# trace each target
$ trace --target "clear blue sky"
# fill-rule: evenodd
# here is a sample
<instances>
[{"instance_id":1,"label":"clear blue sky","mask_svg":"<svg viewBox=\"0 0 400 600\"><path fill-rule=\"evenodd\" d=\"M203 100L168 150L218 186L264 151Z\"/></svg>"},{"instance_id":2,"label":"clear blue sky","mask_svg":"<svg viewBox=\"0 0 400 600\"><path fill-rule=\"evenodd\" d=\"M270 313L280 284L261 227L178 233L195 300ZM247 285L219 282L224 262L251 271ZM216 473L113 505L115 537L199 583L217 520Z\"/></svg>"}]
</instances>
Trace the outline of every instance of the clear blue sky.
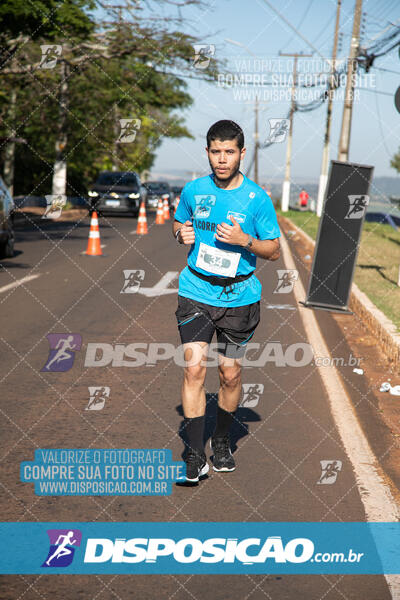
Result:
<instances>
[{"instance_id":1,"label":"clear blue sky","mask_svg":"<svg viewBox=\"0 0 400 600\"><path fill-rule=\"evenodd\" d=\"M263 0L211 0L207 12L190 7L182 12L192 20L186 31L200 37L202 43L215 44L217 58L228 60L227 71L263 73L270 78L272 65L264 62L262 67L248 51L225 41L227 37L244 45L262 61L279 60L279 52L294 52L313 53L312 49L277 16ZM373 68L365 85L369 88L359 92L360 96L354 104L349 161L375 165L375 176L396 176L396 171L390 167L390 158L400 147L400 114L396 111L393 100L395 91L400 84L400 61L397 47L386 56L376 59L373 66L397 72L393 73ZM190 93L195 100L193 106L184 112L187 125L196 139L165 140L159 149L153 171L166 172L170 169L182 169L200 172L208 169L204 151L206 131L212 123L222 118L233 119L241 125L245 133L248 157L244 164L244 170L254 148L254 103L252 98L234 97L233 89L225 89L197 80L188 80ZM336 0L269 0L273 5L307 38L324 57L330 58L332 51L336 4ZM292 178L301 177L317 179L319 175L327 104L312 112L295 114L293 144ZM371 46L370 39L377 35L392 22L400 26L400 2L396 0L363 0L364 21L361 45ZM286 143L278 143L260 152L260 181L282 179L285 159ZM262 141L268 137L269 130L268 119L286 117L289 107L289 98L282 101L271 99L261 102L259 126ZM349 50L355 0L343 0L340 27L343 37L338 57L347 57ZM336 160L343 105L343 100L336 100L334 104L331 141L331 158ZM289 77L292 66L292 59L281 59L282 77ZM314 52L304 68L316 73L318 55ZM171 14L176 10L164 5L165 14ZM236 92L247 89L247 94L256 88L234 88ZM257 88L263 92L272 88L268 87Z\"/></svg>"}]
</instances>

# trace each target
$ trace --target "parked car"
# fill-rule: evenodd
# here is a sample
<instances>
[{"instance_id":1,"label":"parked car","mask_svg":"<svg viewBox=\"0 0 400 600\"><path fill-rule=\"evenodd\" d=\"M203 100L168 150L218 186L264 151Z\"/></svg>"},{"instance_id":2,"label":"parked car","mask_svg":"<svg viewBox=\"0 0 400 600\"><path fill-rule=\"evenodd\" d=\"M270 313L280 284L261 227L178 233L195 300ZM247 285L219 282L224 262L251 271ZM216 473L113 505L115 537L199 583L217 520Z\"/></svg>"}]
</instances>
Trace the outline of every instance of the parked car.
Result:
<instances>
[{"instance_id":1,"label":"parked car","mask_svg":"<svg viewBox=\"0 0 400 600\"><path fill-rule=\"evenodd\" d=\"M174 201L173 203L174 209L177 205L177 203L180 199L181 194L183 187L181 186L173 186L172 189L172 191L174 195Z\"/></svg>"},{"instance_id":2,"label":"parked car","mask_svg":"<svg viewBox=\"0 0 400 600\"><path fill-rule=\"evenodd\" d=\"M173 198L173 193L168 183L161 181L152 181L148 182L145 182L144 186L146 187L148 192L147 205L150 208L157 208L159 199L167 199L170 207L172 206Z\"/></svg>"},{"instance_id":3,"label":"parked car","mask_svg":"<svg viewBox=\"0 0 400 600\"><path fill-rule=\"evenodd\" d=\"M109 213L114 214L129 213L136 217L138 216L141 200L146 201L146 191L142 184L137 173L131 172L103 171L99 175L97 181L93 185L88 192L91 207L103 214Z\"/></svg>"},{"instance_id":4,"label":"parked car","mask_svg":"<svg viewBox=\"0 0 400 600\"><path fill-rule=\"evenodd\" d=\"M14 238L13 223L14 217L13 212L15 208L13 200L6 185L0 176L0 258L11 258L14 254Z\"/></svg>"}]
</instances>

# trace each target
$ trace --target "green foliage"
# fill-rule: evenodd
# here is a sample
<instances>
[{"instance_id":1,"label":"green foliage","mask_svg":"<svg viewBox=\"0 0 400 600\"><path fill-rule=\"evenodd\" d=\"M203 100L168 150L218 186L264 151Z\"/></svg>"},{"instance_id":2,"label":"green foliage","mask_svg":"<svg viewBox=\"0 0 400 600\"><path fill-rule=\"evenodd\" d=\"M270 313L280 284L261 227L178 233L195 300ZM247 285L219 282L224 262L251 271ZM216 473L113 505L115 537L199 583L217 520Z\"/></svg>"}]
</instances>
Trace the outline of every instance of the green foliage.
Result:
<instances>
[{"instance_id":1,"label":"green foliage","mask_svg":"<svg viewBox=\"0 0 400 600\"><path fill-rule=\"evenodd\" d=\"M150 26L138 20L134 26L123 21L115 23L95 23L90 12L94 6L92 0L40 0L33 2L22 0L4 0L0 7L0 24L3 47L12 47L12 39L20 33L27 37L19 39L3 64L2 81L0 88L0 135L4 138L12 132L27 142L16 144L14 188L15 195L24 194L40 195L50 192L60 123L61 59L69 66L68 83L67 144L65 151L68 168L68 194L73 195L84 193L100 171L105 169L134 170L140 173L151 168L158 148L165 138L192 137L179 113L194 102L188 93L184 75L200 77L213 82L218 67L213 61L208 69L193 71L192 66L196 38L159 23ZM62 53L54 69L38 68L41 58L40 44L62 45ZM117 143L120 132L119 119L140 119L141 124L133 143ZM14 118L10 102L12 88L18 92ZM4 162L4 143L0 159Z\"/></svg>"},{"instance_id":2,"label":"green foliage","mask_svg":"<svg viewBox=\"0 0 400 600\"><path fill-rule=\"evenodd\" d=\"M2 39L14 38L22 34L34 40L41 38L51 41L60 37L77 36L85 36L94 30L94 23L87 11L96 8L93 0L3 0L0 4L0 30Z\"/></svg>"},{"instance_id":3,"label":"green foliage","mask_svg":"<svg viewBox=\"0 0 400 600\"><path fill-rule=\"evenodd\" d=\"M393 157L390 163L390 166L400 172L400 151L393 156Z\"/></svg>"}]
</instances>

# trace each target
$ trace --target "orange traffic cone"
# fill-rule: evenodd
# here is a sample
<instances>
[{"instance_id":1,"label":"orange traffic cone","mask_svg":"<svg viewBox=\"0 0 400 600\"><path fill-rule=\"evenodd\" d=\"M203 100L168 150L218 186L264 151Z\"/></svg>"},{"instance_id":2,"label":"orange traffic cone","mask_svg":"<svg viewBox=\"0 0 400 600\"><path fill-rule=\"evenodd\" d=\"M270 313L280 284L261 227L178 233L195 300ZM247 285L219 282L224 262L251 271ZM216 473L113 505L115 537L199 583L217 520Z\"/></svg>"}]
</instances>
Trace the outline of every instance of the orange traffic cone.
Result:
<instances>
[{"instance_id":1,"label":"orange traffic cone","mask_svg":"<svg viewBox=\"0 0 400 600\"><path fill-rule=\"evenodd\" d=\"M94 256L98 256L102 255L102 252L100 242L100 237L97 212L94 211L91 218L90 229L87 249L86 251L86 255Z\"/></svg>"},{"instance_id":2,"label":"orange traffic cone","mask_svg":"<svg viewBox=\"0 0 400 600\"><path fill-rule=\"evenodd\" d=\"M138 220L136 233L139 234L146 234L148 233L147 220L146 214L145 203L146 202L142 201L140 206Z\"/></svg>"},{"instance_id":3,"label":"orange traffic cone","mask_svg":"<svg viewBox=\"0 0 400 600\"><path fill-rule=\"evenodd\" d=\"M158 204L156 216L155 224L164 224L164 219L163 204L161 199L159 199Z\"/></svg>"},{"instance_id":4,"label":"orange traffic cone","mask_svg":"<svg viewBox=\"0 0 400 600\"><path fill-rule=\"evenodd\" d=\"M175 214L177 209L180 201L180 197L178 197L176 201L174 211L174 216Z\"/></svg>"},{"instance_id":5,"label":"orange traffic cone","mask_svg":"<svg viewBox=\"0 0 400 600\"><path fill-rule=\"evenodd\" d=\"M168 200L165 197L163 205L163 212L164 220L170 220L170 212Z\"/></svg>"}]
</instances>

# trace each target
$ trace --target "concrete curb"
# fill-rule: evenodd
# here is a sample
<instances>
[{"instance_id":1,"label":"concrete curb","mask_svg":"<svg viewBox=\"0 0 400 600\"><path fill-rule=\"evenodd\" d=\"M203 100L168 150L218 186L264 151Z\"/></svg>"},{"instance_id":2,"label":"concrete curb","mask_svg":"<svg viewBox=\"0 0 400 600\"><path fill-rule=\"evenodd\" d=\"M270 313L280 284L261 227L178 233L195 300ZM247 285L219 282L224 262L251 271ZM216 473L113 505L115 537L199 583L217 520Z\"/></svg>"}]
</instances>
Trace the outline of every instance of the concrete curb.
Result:
<instances>
[{"instance_id":1,"label":"concrete curb","mask_svg":"<svg viewBox=\"0 0 400 600\"><path fill-rule=\"evenodd\" d=\"M33 221L41 221L43 215L45 211L45 208L39 207L27 207L25 208L18 208L13 212L15 221L19 223L24 220L29 219ZM52 221L56 223L60 222L78 220L82 219L89 215L88 209L84 208L73 208L62 212L59 218ZM46 219L46 221L51 222L51 219Z\"/></svg>"},{"instance_id":2,"label":"concrete curb","mask_svg":"<svg viewBox=\"0 0 400 600\"><path fill-rule=\"evenodd\" d=\"M395 325L381 310L377 308L364 292L361 291L355 283L353 283L350 296L349 307L360 319L368 328L375 337L378 343L389 360L395 368L400 370L400 336ZM297 226L287 217L279 215L277 219L281 219L285 222L314 248L316 243L309 235Z\"/></svg>"}]
</instances>

